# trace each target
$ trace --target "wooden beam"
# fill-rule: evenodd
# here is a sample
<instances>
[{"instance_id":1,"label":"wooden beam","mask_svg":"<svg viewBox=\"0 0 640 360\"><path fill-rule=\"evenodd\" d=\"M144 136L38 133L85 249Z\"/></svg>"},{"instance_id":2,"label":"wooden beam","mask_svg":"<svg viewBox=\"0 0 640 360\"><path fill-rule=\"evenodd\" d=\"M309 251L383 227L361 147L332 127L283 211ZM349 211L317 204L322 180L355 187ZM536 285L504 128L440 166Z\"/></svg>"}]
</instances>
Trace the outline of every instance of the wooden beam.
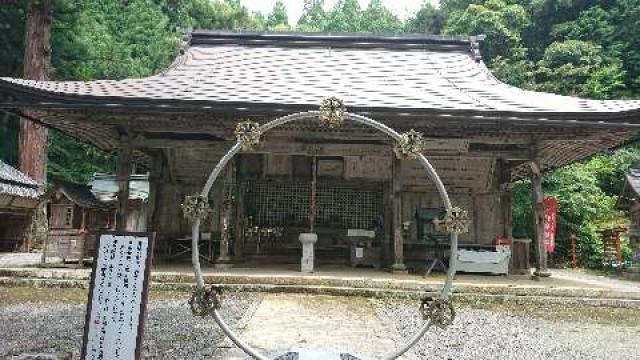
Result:
<instances>
[{"instance_id":1,"label":"wooden beam","mask_svg":"<svg viewBox=\"0 0 640 360\"><path fill-rule=\"evenodd\" d=\"M392 208L393 230L394 252L394 262L392 266L392 271L403 273L408 271L404 263L404 244L403 233L402 214L401 183L400 160L392 153L393 158L392 169Z\"/></svg>"},{"instance_id":2,"label":"wooden beam","mask_svg":"<svg viewBox=\"0 0 640 360\"><path fill-rule=\"evenodd\" d=\"M221 227L221 237L219 247L219 254L215 266L218 268L227 268L231 267L231 261L229 249L231 234L231 223L233 199L233 189L235 173L235 164L232 160L226 166L225 180L223 188L222 199L222 208L220 221Z\"/></svg>"},{"instance_id":3,"label":"wooden beam","mask_svg":"<svg viewBox=\"0 0 640 360\"><path fill-rule=\"evenodd\" d=\"M546 250L544 244L544 195L542 187L542 181L541 164L537 159L530 162L532 191L532 202L534 222L534 242L536 246L537 259L535 275L539 277L546 277L550 276L548 269Z\"/></svg>"},{"instance_id":4,"label":"wooden beam","mask_svg":"<svg viewBox=\"0 0 640 360\"><path fill-rule=\"evenodd\" d=\"M234 243L234 258L240 260L244 254L244 246L245 240L244 236L246 224L245 194L246 190L239 173L237 163L238 157L232 160L235 165L236 186L237 194L235 202L236 209L235 224L234 228L235 232Z\"/></svg>"},{"instance_id":5,"label":"wooden beam","mask_svg":"<svg viewBox=\"0 0 640 360\"><path fill-rule=\"evenodd\" d=\"M309 221L309 232L314 233L315 226L317 199L317 180L318 174L317 176L318 166L317 157L313 155L312 160L312 172L311 191Z\"/></svg>"}]
</instances>

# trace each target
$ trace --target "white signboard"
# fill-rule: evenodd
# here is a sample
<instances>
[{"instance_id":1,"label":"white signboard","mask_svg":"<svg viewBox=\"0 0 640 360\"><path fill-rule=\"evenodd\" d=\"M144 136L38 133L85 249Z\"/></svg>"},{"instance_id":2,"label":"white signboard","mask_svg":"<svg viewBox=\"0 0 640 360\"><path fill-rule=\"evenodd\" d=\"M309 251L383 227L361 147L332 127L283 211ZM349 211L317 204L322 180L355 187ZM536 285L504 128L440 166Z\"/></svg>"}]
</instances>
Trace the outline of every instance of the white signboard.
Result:
<instances>
[{"instance_id":1,"label":"white signboard","mask_svg":"<svg viewBox=\"0 0 640 360\"><path fill-rule=\"evenodd\" d=\"M144 315L147 299L147 291L151 257L150 236L144 233L106 233L100 235L95 256L85 326L85 335L81 359L110 360L127 360L140 358L140 347L143 339Z\"/></svg>"}]
</instances>

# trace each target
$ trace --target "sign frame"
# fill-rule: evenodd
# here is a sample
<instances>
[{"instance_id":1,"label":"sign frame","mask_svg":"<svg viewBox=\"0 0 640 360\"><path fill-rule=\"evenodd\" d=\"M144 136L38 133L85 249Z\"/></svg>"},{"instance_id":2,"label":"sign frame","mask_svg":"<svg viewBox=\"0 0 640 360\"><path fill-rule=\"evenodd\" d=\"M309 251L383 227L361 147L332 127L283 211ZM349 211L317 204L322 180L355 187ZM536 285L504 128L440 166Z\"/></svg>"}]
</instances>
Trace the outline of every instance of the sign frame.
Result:
<instances>
[{"instance_id":1,"label":"sign frame","mask_svg":"<svg viewBox=\"0 0 640 360\"><path fill-rule=\"evenodd\" d=\"M96 244L95 248L90 281L83 334L83 341L80 359L85 360L87 355L87 351L89 331L93 306L93 299L99 253L101 246L103 235L123 236L146 237L148 242L147 249L147 257L145 261L145 267L142 288L141 300L136 339L135 358L137 360L141 359L141 353L144 336L144 331L146 315L146 307L148 300L149 285L155 240L155 232L138 232L116 231L101 231L96 233Z\"/></svg>"}]
</instances>

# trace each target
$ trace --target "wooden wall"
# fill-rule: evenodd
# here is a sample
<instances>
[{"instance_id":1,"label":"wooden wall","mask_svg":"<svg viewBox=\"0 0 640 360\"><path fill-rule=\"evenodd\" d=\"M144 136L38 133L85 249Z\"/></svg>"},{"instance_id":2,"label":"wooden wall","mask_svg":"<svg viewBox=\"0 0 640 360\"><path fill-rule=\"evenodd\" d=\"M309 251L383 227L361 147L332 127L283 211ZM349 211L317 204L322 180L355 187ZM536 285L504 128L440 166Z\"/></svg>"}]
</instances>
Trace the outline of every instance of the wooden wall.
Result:
<instances>
[{"instance_id":1,"label":"wooden wall","mask_svg":"<svg viewBox=\"0 0 640 360\"><path fill-rule=\"evenodd\" d=\"M276 143L270 145L270 149L277 152L240 154L234 159L239 179L258 179L263 178L288 180L310 178L311 174L306 169L310 162L310 153L319 154L319 175L340 178L347 182L362 181L382 184L386 190L390 185L392 174L392 152L389 146L384 152L377 148L373 155L366 155L365 147L360 152L357 145L345 145L333 144L325 149L323 145L293 144L289 147ZM458 156L431 156L427 156L445 184L453 205L466 209L473 221L470 232L460 237L460 243L477 244L489 244L495 238L504 234L504 212L496 174L496 160L492 158L462 158ZM190 235L190 224L183 216L180 206L186 195L199 193L210 172L224 153L219 146L212 148L188 147L164 150L160 167L155 169L157 176L151 178L156 199L153 221L154 230L159 234L159 251L165 251L172 239ZM442 207L442 203L433 184L420 164L414 160L400 161L402 222L414 221L416 207ZM202 232L219 233L223 177L216 181L209 197L214 203L212 216L203 223ZM383 246L390 248L393 241L390 231L384 233ZM343 168L338 169L340 162ZM335 154L331 149L338 150Z\"/></svg>"}]
</instances>

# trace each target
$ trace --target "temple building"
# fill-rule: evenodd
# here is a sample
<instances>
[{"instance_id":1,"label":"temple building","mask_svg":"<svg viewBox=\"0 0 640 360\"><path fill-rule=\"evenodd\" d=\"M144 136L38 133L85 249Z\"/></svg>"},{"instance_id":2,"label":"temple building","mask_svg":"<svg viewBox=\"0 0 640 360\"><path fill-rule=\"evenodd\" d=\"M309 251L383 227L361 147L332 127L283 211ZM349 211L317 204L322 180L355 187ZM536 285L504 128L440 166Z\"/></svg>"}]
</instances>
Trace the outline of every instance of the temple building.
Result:
<instances>
[{"instance_id":1,"label":"temple building","mask_svg":"<svg viewBox=\"0 0 640 360\"><path fill-rule=\"evenodd\" d=\"M423 133L428 143L425 154L445 183L454 204L468 210L473 222L469 232L460 237L461 246L471 249L490 248L496 239L511 239L511 185L516 180L531 178L536 220L535 249L543 240L544 217L542 179L543 173L633 141L640 127L640 101L597 101L522 90L498 81L485 66L478 48L482 38L422 35L386 36L342 34L195 32L167 71L142 79L82 81L38 81L0 78L0 108L60 130L76 138L118 154L119 217L126 218L129 169L132 162L149 170L148 229L157 233L156 259L171 260L190 233L190 225L179 208L185 197L198 192L220 157L235 143L234 130L238 122L248 119L262 123L284 115L318 109L323 97L340 97L349 112L368 116L402 133L412 129ZM349 263L354 245L367 263L397 270L426 266L427 260L436 257L442 236L423 223L443 206L418 162L394 157L392 140L374 130L351 122L334 129L320 127L315 119L279 127L265 134L256 152L244 152L235 158L209 196L214 211L202 227L211 262L299 261L298 233L307 232L312 220L318 237L316 256L321 263ZM539 275L546 275L546 254L542 249L533 255ZM221 241L223 227L230 242Z\"/></svg>"},{"instance_id":2,"label":"temple building","mask_svg":"<svg viewBox=\"0 0 640 360\"><path fill-rule=\"evenodd\" d=\"M31 220L44 192L43 188L38 182L11 166L0 160L0 252L29 251L31 246L29 237L32 232L29 228L33 225Z\"/></svg>"}]
</instances>

